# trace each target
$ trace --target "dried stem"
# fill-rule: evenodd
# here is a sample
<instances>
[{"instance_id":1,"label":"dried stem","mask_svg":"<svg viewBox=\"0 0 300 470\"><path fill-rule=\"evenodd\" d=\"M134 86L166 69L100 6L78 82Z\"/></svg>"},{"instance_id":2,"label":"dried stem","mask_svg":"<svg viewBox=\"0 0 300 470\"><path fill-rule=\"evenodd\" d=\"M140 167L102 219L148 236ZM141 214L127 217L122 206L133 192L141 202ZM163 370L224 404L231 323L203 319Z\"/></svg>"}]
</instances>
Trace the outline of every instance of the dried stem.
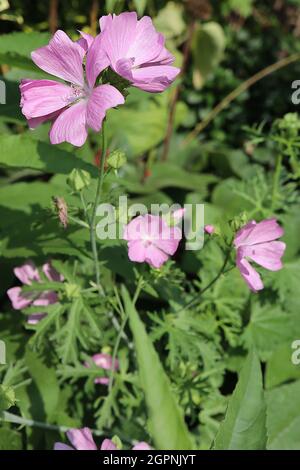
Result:
<instances>
[{"instance_id":1,"label":"dried stem","mask_svg":"<svg viewBox=\"0 0 300 470\"><path fill-rule=\"evenodd\" d=\"M49 11L49 28L51 33L53 34L57 31L58 27L58 6L59 0L50 0Z\"/></svg>"}]
</instances>

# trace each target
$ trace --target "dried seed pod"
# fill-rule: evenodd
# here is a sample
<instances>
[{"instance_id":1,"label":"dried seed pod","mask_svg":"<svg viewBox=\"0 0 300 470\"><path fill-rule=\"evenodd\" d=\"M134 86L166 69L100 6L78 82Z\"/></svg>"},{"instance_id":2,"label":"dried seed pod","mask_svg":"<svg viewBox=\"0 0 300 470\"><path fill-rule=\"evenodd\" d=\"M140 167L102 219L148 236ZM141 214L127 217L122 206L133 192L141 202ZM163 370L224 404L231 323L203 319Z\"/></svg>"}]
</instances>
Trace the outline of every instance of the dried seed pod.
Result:
<instances>
[{"instance_id":1,"label":"dried seed pod","mask_svg":"<svg viewBox=\"0 0 300 470\"><path fill-rule=\"evenodd\" d=\"M54 197L52 198L54 205L55 209L59 219L63 227L66 229L68 225L68 208L64 198L60 197Z\"/></svg>"}]
</instances>

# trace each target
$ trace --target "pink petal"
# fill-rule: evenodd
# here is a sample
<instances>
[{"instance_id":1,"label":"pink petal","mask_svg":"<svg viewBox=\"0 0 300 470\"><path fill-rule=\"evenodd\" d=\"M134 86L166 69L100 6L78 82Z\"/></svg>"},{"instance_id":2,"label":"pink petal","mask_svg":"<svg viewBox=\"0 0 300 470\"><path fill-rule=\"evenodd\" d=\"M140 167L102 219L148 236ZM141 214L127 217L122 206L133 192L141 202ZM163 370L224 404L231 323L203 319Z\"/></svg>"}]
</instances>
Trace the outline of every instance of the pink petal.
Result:
<instances>
[{"instance_id":1,"label":"pink petal","mask_svg":"<svg viewBox=\"0 0 300 470\"><path fill-rule=\"evenodd\" d=\"M86 428L78 429L72 429L67 432L67 435L70 441L75 448L75 449L80 450L97 450L97 447L93 439L92 434L89 428L85 427Z\"/></svg>"},{"instance_id":2,"label":"pink petal","mask_svg":"<svg viewBox=\"0 0 300 470\"><path fill-rule=\"evenodd\" d=\"M137 240L133 241L128 242L128 255L130 260L134 262L144 262L146 259L146 249L143 243L143 241Z\"/></svg>"},{"instance_id":3,"label":"pink petal","mask_svg":"<svg viewBox=\"0 0 300 470\"><path fill-rule=\"evenodd\" d=\"M166 88L170 86L180 72L180 69L169 65L158 65L156 66L150 66L138 68L132 70L133 80L134 78L133 85L136 87L149 92L154 93L159 92L163 92Z\"/></svg>"},{"instance_id":4,"label":"pink petal","mask_svg":"<svg viewBox=\"0 0 300 470\"><path fill-rule=\"evenodd\" d=\"M158 269L168 260L169 256L158 248L152 244L146 249L146 254L145 261L150 264L150 266L154 267L154 268Z\"/></svg>"},{"instance_id":5,"label":"pink petal","mask_svg":"<svg viewBox=\"0 0 300 470\"><path fill-rule=\"evenodd\" d=\"M17 278L24 284L29 285L31 285L32 281L40 281L40 277L38 271L38 270L35 266L31 261L29 261L23 265L19 267L14 268L14 273Z\"/></svg>"},{"instance_id":6,"label":"pink petal","mask_svg":"<svg viewBox=\"0 0 300 470\"><path fill-rule=\"evenodd\" d=\"M210 235L214 233L215 231L215 227L212 225L205 225L204 229L206 233L210 234Z\"/></svg>"},{"instance_id":7,"label":"pink petal","mask_svg":"<svg viewBox=\"0 0 300 470\"><path fill-rule=\"evenodd\" d=\"M116 62L115 69L116 72L127 80L131 82L133 81L132 68L134 65L134 59L132 58L122 58L124 59L120 59Z\"/></svg>"},{"instance_id":8,"label":"pink petal","mask_svg":"<svg viewBox=\"0 0 300 470\"><path fill-rule=\"evenodd\" d=\"M89 34L82 31L79 31L81 38L77 41L77 45L78 44L81 46L85 53L89 50L92 45L94 41L95 37Z\"/></svg>"},{"instance_id":9,"label":"pink petal","mask_svg":"<svg viewBox=\"0 0 300 470\"><path fill-rule=\"evenodd\" d=\"M95 384L99 384L107 386L109 385L109 380L110 382L109 378L103 377L98 377L100 378L96 378L94 381Z\"/></svg>"},{"instance_id":10,"label":"pink petal","mask_svg":"<svg viewBox=\"0 0 300 470\"><path fill-rule=\"evenodd\" d=\"M282 265L281 258L283 256L286 246L285 242L277 241L274 241L255 245L243 246L238 249L241 257L245 257L250 258L258 264L267 269L273 271L277 271L282 269Z\"/></svg>"},{"instance_id":11,"label":"pink petal","mask_svg":"<svg viewBox=\"0 0 300 470\"><path fill-rule=\"evenodd\" d=\"M177 210L172 213L172 218L175 223L179 222L184 216L186 211L186 209L185 208L181 208Z\"/></svg>"},{"instance_id":12,"label":"pink petal","mask_svg":"<svg viewBox=\"0 0 300 470\"><path fill-rule=\"evenodd\" d=\"M52 263L45 263L42 268L45 275L49 280L50 281L58 282L62 282L64 279L62 275L55 270L51 264Z\"/></svg>"},{"instance_id":13,"label":"pink petal","mask_svg":"<svg viewBox=\"0 0 300 470\"><path fill-rule=\"evenodd\" d=\"M151 447L145 442L139 442L131 449L134 450L151 450Z\"/></svg>"},{"instance_id":14,"label":"pink petal","mask_svg":"<svg viewBox=\"0 0 300 470\"><path fill-rule=\"evenodd\" d=\"M176 252L181 239L182 239L182 235L181 230L177 227L168 227L163 229L158 240L154 240L152 244L169 255L173 255Z\"/></svg>"},{"instance_id":15,"label":"pink petal","mask_svg":"<svg viewBox=\"0 0 300 470\"><path fill-rule=\"evenodd\" d=\"M136 29L135 37L128 50L126 56L134 58L134 67L148 62L155 59L159 56L162 51L163 45L161 40L161 36L155 29L153 25L152 21L150 17L145 16L137 22Z\"/></svg>"},{"instance_id":16,"label":"pink petal","mask_svg":"<svg viewBox=\"0 0 300 470\"><path fill-rule=\"evenodd\" d=\"M153 66L154 64L161 65L170 65L175 61L175 57L164 47L165 43L165 39L163 35L159 33L160 41L162 48L160 54L152 60L148 62L148 65L152 64Z\"/></svg>"},{"instance_id":17,"label":"pink petal","mask_svg":"<svg viewBox=\"0 0 300 470\"><path fill-rule=\"evenodd\" d=\"M37 127L47 121L56 119L59 115L65 108L63 108L63 109L56 112L51 113L47 115L36 118L32 118L28 119L28 125L31 130L35 129Z\"/></svg>"},{"instance_id":18,"label":"pink petal","mask_svg":"<svg viewBox=\"0 0 300 470\"><path fill-rule=\"evenodd\" d=\"M41 293L38 298L36 298L33 302L33 306L41 306L41 307L50 305L56 303L58 300L57 294L54 292L50 291L46 291Z\"/></svg>"},{"instance_id":19,"label":"pink petal","mask_svg":"<svg viewBox=\"0 0 300 470\"><path fill-rule=\"evenodd\" d=\"M126 241L140 240L144 232L145 218L146 217L141 215L137 217L136 217L130 221L128 225L125 227L123 235L123 239L128 240Z\"/></svg>"},{"instance_id":20,"label":"pink petal","mask_svg":"<svg viewBox=\"0 0 300 470\"><path fill-rule=\"evenodd\" d=\"M259 243L263 243L275 240L283 235L284 231L282 227L280 227L275 218L271 219L268 219L258 223L252 221L240 230L238 232L235 238L234 243L236 247L244 245L251 245Z\"/></svg>"},{"instance_id":21,"label":"pink petal","mask_svg":"<svg viewBox=\"0 0 300 470\"><path fill-rule=\"evenodd\" d=\"M54 444L54 450L75 450L72 447L62 443L58 442Z\"/></svg>"},{"instance_id":22,"label":"pink petal","mask_svg":"<svg viewBox=\"0 0 300 470\"><path fill-rule=\"evenodd\" d=\"M72 96L72 91L71 87L55 81L49 80L33 80L29 82L27 80L26 82L22 81L20 86L22 111L26 118L29 119L46 116L64 108L69 104L69 97Z\"/></svg>"},{"instance_id":23,"label":"pink petal","mask_svg":"<svg viewBox=\"0 0 300 470\"><path fill-rule=\"evenodd\" d=\"M50 41L48 45L39 49L38 49L31 54L32 59L38 67L47 72L69 82L83 87L84 81L82 62L83 54L82 49L79 44L77 44L70 39L63 31L58 30Z\"/></svg>"},{"instance_id":24,"label":"pink petal","mask_svg":"<svg viewBox=\"0 0 300 470\"><path fill-rule=\"evenodd\" d=\"M21 310L30 306L32 302L31 298L26 297L24 293L23 295L21 287L13 287L7 291L7 294L12 304L13 309L17 310Z\"/></svg>"},{"instance_id":25,"label":"pink petal","mask_svg":"<svg viewBox=\"0 0 300 470\"><path fill-rule=\"evenodd\" d=\"M86 117L88 126L96 131L100 131L102 124L104 118L108 109L115 107L119 105L124 104L125 101L123 95L114 87L110 85L106 84L107 85L101 85L93 90L87 105L87 113Z\"/></svg>"},{"instance_id":26,"label":"pink petal","mask_svg":"<svg viewBox=\"0 0 300 470\"><path fill-rule=\"evenodd\" d=\"M90 88L94 87L96 80L98 76L103 70L109 66L110 62L108 57L105 51L102 46L102 41L103 37L100 33L93 41L93 42L89 48L87 56L86 67L86 71L87 81Z\"/></svg>"},{"instance_id":27,"label":"pink petal","mask_svg":"<svg viewBox=\"0 0 300 470\"><path fill-rule=\"evenodd\" d=\"M52 144L59 144L66 141L72 144L72 145L80 147L84 144L86 140L88 135L86 123L86 112L87 104L83 99L77 103L71 106L60 114L53 124L50 133L50 140Z\"/></svg>"},{"instance_id":28,"label":"pink petal","mask_svg":"<svg viewBox=\"0 0 300 470\"><path fill-rule=\"evenodd\" d=\"M115 444L109 439L105 439L102 443L100 450L117 450L117 448Z\"/></svg>"},{"instance_id":29,"label":"pink petal","mask_svg":"<svg viewBox=\"0 0 300 470\"><path fill-rule=\"evenodd\" d=\"M99 353L92 356L92 359L95 364L96 365L101 368L107 370L111 370L112 366L112 356L108 354L103 353ZM117 358L114 362L114 367L116 371L119 368L119 364Z\"/></svg>"},{"instance_id":30,"label":"pink petal","mask_svg":"<svg viewBox=\"0 0 300 470\"><path fill-rule=\"evenodd\" d=\"M237 257L237 266L242 276L252 291L256 292L263 289L264 287L263 283L259 274L250 264L245 258L241 258Z\"/></svg>"},{"instance_id":31,"label":"pink petal","mask_svg":"<svg viewBox=\"0 0 300 470\"><path fill-rule=\"evenodd\" d=\"M100 23L103 33L103 39L102 46L109 58L112 66L114 68L117 61L123 58L130 58L128 52L135 39L137 23L137 16L135 12L126 12L119 15L110 16L101 18Z\"/></svg>"},{"instance_id":32,"label":"pink petal","mask_svg":"<svg viewBox=\"0 0 300 470\"><path fill-rule=\"evenodd\" d=\"M27 323L30 324L34 325L38 323L44 318L48 315L44 313L37 313L35 314L29 315L27 319Z\"/></svg>"}]
</instances>

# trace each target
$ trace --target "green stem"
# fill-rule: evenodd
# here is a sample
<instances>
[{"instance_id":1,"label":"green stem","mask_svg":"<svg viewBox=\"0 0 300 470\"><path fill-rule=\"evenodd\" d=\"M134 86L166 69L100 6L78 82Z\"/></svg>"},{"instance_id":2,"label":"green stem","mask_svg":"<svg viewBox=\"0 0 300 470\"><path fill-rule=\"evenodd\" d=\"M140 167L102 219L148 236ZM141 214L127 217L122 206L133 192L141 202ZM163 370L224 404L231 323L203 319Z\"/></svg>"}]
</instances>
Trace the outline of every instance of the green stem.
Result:
<instances>
[{"instance_id":1,"label":"green stem","mask_svg":"<svg viewBox=\"0 0 300 470\"><path fill-rule=\"evenodd\" d=\"M97 246L96 233L96 220L97 208L99 204L101 199L104 178L105 170L104 172L105 164L105 160L107 149L107 144L105 130L105 119L102 125L102 150L100 166L99 174L97 184L95 200L92 213L90 220L90 237L91 243L94 262L96 277L96 284L98 289L99 295L103 295L103 289L100 282L100 272L98 250Z\"/></svg>"},{"instance_id":2,"label":"green stem","mask_svg":"<svg viewBox=\"0 0 300 470\"><path fill-rule=\"evenodd\" d=\"M272 199L271 208L273 210L275 206L280 180L282 165L282 155L280 154L277 155L275 171L273 179Z\"/></svg>"},{"instance_id":3,"label":"green stem","mask_svg":"<svg viewBox=\"0 0 300 470\"><path fill-rule=\"evenodd\" d=\"M212 279L212 281L207 284L204 288L200 290L198 294L190 301L185 305L175 312L178 313L183 310L192 306L198 301L200 296L202 295L214 285L218 280L221 276L221 275L230 271L234 266L226 270L227 265L229 261L231 252L232 251L232 247L230 247L227 252L224 262L219 272L216 276L216 277Z\"/></svg>"}]
</instances>

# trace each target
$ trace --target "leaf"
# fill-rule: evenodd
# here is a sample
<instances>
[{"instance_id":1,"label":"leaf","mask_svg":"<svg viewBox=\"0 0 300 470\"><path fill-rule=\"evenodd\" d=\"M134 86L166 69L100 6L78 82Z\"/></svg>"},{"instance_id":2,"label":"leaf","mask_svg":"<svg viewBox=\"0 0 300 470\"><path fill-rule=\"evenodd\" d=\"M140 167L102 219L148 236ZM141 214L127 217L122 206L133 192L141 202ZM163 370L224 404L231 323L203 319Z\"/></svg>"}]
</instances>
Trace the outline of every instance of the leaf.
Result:
<instances>
[{"instance_id":1,"label":"leaf","mask_svg":"<svg viewBox=\"0 0 300 470\"><path fill-rule=\"evenodd\" d=\"M268 436L267 449L272 450L299 450L300 446L300 381L279 387L267 392L266 394L267 412L267 422Z\"/></svg>"},{"instance_id":2,"label":"leaf","mask_svg":"<svg viewBox=\"0 0 300 470\"><path fill-rule=\"evenodd\" d=\"M139 16L142 16L144 12L147 5L147 0L134 0L134 5L136 9Z\"/></svg>"},{"instance_id":3,"label":"leaf","mask_svg":"<svg viewBox=\"0 0 300 470\"><path fill-rule=\"evenodd\" d=\"M210 22L203 24L198 24L194 34L192 45L192 49L194 60L195 69L194 72L194 86L198 89L202 87L205 81L217 66L222 59L225 48L225 35L222 26L215 22Z\"/></svg>"},{"instance_id":4,"label":"leaf","mask_svg":"<svg viewBox=\"0 0 300 470\"><path fill-rule=\"evenodd\" d=\"M272 352L281 344L285 341L294 339L295 331L294 319L293 316L286 313L278 306L268 303L262 306L258 302L252 303L252 309L250 321L243 333L243 338L248 348L254 346L263 360L269 357Z\"/></svg>"},{"instance_id":5,"label":"leaf","mask_svg":"<svg viewBox=\"0 0 300 470\"><path fill-rule=\"evenodd\" d=\"M154 20L154 24L158 31L164 35L167 39L179 36L184 33L186 27L185 23L183 19L183 5L177 4L173 1L169 1L165 7L160 10L158 16Z\"/></svg>"},{"instance_id":6,"label":"leaf","mask_svg":"<svg viewBox=\"0 0 300 470\"><path fill-rule=\"evenodd\" d=\"M8 409L15 404L16 399L15 397L15 393L12 387L9 387L4 385L0 385L0 413L3 411Z\"/></svg>"},{"instance_id":7,"label":"leaf","mask_svg":"<svg viewBox=\"0 0 300 470\"><path fill-rule=\"evenodd\" d=\"M0 51L1 54L10 53L16 53L22 56L30 58L30 55L32 51L45 45L49 42L50 37L50 33L32 32L25 33L23 32L15 32L7 34L1 34Z\"/></svg>"},{"instance_id":8,"label":"leaf","mask_svg":"<svg viewBox=\"0 0 300 470\"><path fill-rule=\"evenodd\" d=\"M263 391L262 376L260 363L256 353L252 350L249 354L240 373L238 383L230 400L225 418L221 425L214 444L214 449L219 450L258 450L265 449L266 441L266 412Z\"/></svg>"},{"instance_id":9,"label":"leaf","mask_svg":"<svg viewBox=\"0 0 300 470\"><path fill-rule=\"evenodd\" d=\"M22 437L20 433L11 429L7 428L1 428L0 431L0 451L5 450L21 450L22 448Z\"/></svg>"},{"instance_id":10,"label":"leaf","mask_svg":"<svg viewBox=\"0 0 300 470\"><path fill-rule=\"evenodd\" d=\"M291 342L284 344L274 351L274 352L268 361L266 365L265 380L265 388L270 389L281 384L285 382L291 381L293 379L300 379L300 370L299 365L293 364L292 359L292 355L294 351L291 346Z\"/></svg>"},{"instance_id":11,"label":"leaf","mask_svg":"<svg viewBox=\"0 0 300 470\"><path fill-rule=\"evenodd\" d=\"M130 325L134 338L136 352L139 369L141 384L143 388L148 409L151 433L157 449L166 450L188 450L193 449L193 444L184 421L182 413L177 404L172 393L169 380L164 371L157 354L150 340L125 287L122 288L122 295L125 306L125 310L129 317Z\"/></svg>"},{"instance_id":12,"label":"leaf","mask_svg":"<svg viewBox=\"0 0 300 470\"><path fill-rule=\"evenodd\" d=\"M77 158L71 153L49 144L40 141L32 140L29 136L21 135L0 135L0 142L1 149L0 160L0 166L16 168L28 168L51 173L57 173L66 174L70 173L73 168L79 168L88 171L93 175L96 175L97 171L95 167Z\"/></svg>"}]
</instances>

